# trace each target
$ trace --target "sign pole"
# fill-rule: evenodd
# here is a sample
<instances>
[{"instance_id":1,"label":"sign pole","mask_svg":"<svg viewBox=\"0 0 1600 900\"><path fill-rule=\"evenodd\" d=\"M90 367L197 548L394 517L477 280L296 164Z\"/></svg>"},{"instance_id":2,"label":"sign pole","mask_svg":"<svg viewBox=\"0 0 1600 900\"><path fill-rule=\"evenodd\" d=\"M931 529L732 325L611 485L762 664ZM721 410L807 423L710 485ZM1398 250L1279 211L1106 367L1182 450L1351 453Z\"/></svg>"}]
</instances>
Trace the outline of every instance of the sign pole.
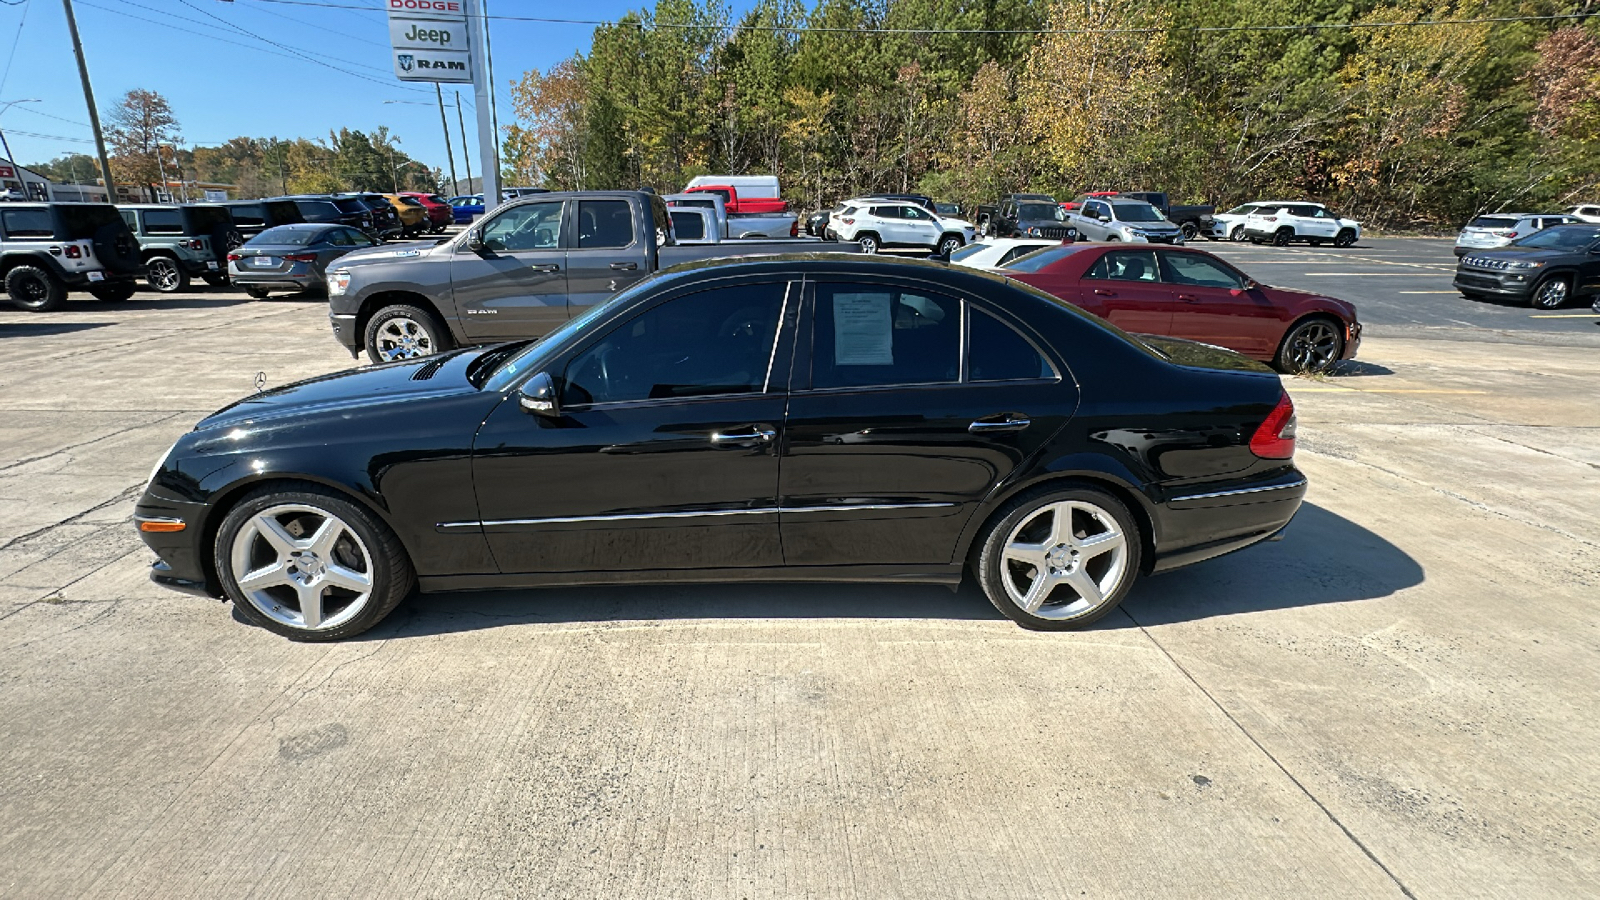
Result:
<instances>
[{"instance_id":1,"label":"sign pole","mask_svg":"<svg viewBox=\"0 0 1600 900\"><path fill-rule=\"evenodd\" d=\"M442 91L437 82L435 84L436 98L445 140L451 181L450 194L456 193L457 177L451 138L442 98Z\"/></svg>"},{"instance_id":2,"label":"sign pole","mask_svg":"<svg viewBox=\"0 0 1600 900\"><path fill-rule=\"evenodd\" d=\"M470 47L474 63L472 67L472 81L474 89L479 143L480 167L486 212L501 203L498 161L495 154L496 141L492 112L492 85L487 65L487 38L488 24L484 0L469 0L470 5L467 20Z\"/></svg>"},{"instance_id":3,"label":"sign pole","mask_svg":"<svg viewBox=\"0 0 1600 900\"><path fill-rule=\"evenodd\" d=\"M78 67L96 146L97 152L107 195L107 202L116 203L116 193L101 126L93 94L88 71L76 23L71 0L63 0L65 15Z\"/></svg>"}]
</instances>

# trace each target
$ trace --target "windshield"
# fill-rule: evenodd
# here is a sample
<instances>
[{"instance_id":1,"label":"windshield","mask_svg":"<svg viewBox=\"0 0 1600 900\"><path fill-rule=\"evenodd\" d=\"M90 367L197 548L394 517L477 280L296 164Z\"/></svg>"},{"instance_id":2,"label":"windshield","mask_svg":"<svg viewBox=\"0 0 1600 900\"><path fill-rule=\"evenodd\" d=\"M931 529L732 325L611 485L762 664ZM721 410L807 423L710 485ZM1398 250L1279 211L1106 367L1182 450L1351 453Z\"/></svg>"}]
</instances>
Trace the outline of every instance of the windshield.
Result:
<instances>
[{"instance_id":1,"label":"windshield","mask_svg":"<svg viewBox=\"0 0 1600 900\"><path fill-rule=\"evenodd\" d=\"M991 245L979 242L965 246L952 252L948 258L952 261L957 261L966 259L991 248Z\"/></svg>"},{"instance_id":2,"label":"windshield","mask_svg":"<svg viewBox=\"0 0 1600 900\"><path fill-rule=\"evenodd\" d=\"M490 374L484 386L486 390L503 391L521 375L533 372L545 363L553 349L558 348L583 331L592 323L622 305L628 303L642 291L652 286L657 277L653 275L638 282L605 302L594 306L528 346L519 353L511 356Z\"/></svg>"},{"instance_id":3,"label":"windshield","mask_svg":"<svg viewBox=\"0 0 1600 900\"><path fill-rule=\"evenodd\" d=\"M1019 205L1018 220L1048 220L1065 221L1065 211L1055 204L1036 203L1027 203Z\"/></svg>"},{"instance_id":4,"label":"windshield","mask_svg":"<svg viewBox=\"0 0 1600 900\"><path fill-rule=\"evenodd\" d=\"M1581 250L1600 240L1600 226L1556 226L1539 232L1515 242L1512 246L1544 249L1569 250Z\"/></svg>"},{"instance_id":5,"label":"windshield","mask_svg":"<svg viewBox=\"0 0 1600 900\"><path fill-rule=\"evenodd\" d=\"M306 246L317 240L328 229L321 227L309 227L302 225L290 225L266 229L247 242L246 246L272 245L277 246Z\"/></svg>"},{"instance_id":6,"label":"windshield","mask_svg":"<svg viewBox=\"0 0 1600 900\"><path fill-rule=\"evenodd\" d=\"M1068 245L1061 245L1041 249L1017 258L1000 267L1008 270L1031 273L1036 272L1072 254L1078 248Z\"/></svg>"},{"instance_id":7,"label":"windshield","mask_svg":"<svg viewBox=\"0 0 1600 900\"><path fill-rule=\"evenodd\" d=\"M1112 205L1117 220L1125 222L1157 222L1166 221L1159 211L1149 204L1141 203L1133 204L1129 203Z\"/></svg>"}]
</instances>

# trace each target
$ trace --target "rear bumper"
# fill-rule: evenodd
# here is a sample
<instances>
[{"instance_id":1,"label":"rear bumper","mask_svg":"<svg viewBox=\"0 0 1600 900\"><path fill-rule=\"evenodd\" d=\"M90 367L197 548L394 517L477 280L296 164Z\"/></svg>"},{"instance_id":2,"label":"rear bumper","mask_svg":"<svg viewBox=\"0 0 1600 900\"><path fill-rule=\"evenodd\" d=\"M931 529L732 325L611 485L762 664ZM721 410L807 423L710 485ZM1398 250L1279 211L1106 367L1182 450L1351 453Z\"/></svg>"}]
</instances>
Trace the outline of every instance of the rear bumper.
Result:
<instances>
[{"instance_id":1,"label":"rear bumper","mask_svg":"<svg viewBox=\"0 0 1600 900\"><path fill-rule=\"evenodd\" d=\"M1301 505L1307 488L1306 478L1296 469L1290 468L1269 478L1240 483L1174 489L1171 496L1159 507L1158 545L1153 571L1158 572L1170 570L1239 550L1272 537L1289 524Z\"/></svg>"}]
</instances>

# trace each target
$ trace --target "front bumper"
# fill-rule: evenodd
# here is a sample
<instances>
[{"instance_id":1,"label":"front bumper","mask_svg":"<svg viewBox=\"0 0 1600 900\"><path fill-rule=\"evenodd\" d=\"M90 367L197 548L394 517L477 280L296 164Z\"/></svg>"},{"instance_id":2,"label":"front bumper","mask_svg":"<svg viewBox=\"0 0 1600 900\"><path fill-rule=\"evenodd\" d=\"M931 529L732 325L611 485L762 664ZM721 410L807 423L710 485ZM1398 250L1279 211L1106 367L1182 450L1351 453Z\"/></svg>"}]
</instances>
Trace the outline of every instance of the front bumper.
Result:
<instances>
[{"instance_id":1,"label":"front bumper","mask_svg":"<svg viewBox=\"0 0 1600 900\"><path fill-rule=\"evenodd\" d=\"M354 355L359 352L361 345L361 336L358 332L358 320L356 314L339 314L330 312L330 322L336 341Z\"/></svg>"},{"instance_id":2,"label":"front bumper","mask_svg":"<svg viewBox=\"0 0 1600 900\"><path fill-rule=\"evenodd\" d=\"M158 558L150 573L151 580L164 586L204 596L222 597L221 587L209 565L210 549L206 544L206 520L211 508L206 505L173 500L147 489L136 505L134 519L136 523L142 520L182 521L186 527L181 532L153 532L139 531L139 536Z\"/></svg>"},{"instance_id":3,"label":"front bumper","mask_svg":"<svg viewBox=\"0 0 1600 900\"><path fill-rule=\"evenodd\" d=\"M1478 293L1513 298L1524 298L1530 294L1538 278L1538 270L1525 271L1494 271L1459 267L1452 282L1457 290L1467 293Z\"/></svg>"}]
</instances>

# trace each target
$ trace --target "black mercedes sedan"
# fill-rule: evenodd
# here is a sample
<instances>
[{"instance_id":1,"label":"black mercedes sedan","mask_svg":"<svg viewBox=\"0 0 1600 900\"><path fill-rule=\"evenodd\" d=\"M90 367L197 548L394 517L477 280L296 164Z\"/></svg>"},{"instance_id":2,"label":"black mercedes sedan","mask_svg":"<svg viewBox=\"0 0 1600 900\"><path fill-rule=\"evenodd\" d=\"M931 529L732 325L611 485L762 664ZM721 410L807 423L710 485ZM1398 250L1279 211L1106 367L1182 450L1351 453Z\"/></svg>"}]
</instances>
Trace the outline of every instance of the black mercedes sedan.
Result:
<instances>
[{"instance_id":1,"label":"black mercedes sedan","mask_svg":"<svg viewBox=\"0 0 1600 900\"><path fill-rule=\"evenodd\" d=\"M1280 532L1298 510L1307 482L1294 466L1294 405L1270 369L1228 351L1171 338L1135 337L1033 288L984 272L927 261L806 254L688 263L641 282L536 341L473 349L338 373L251 396L204 419L159 461L135 512L136 528L159 557L151 577L163 585L231 599L244 616L290 639L331 640L358 634L382 620L409 592L583 584L739 581L959 582L969 570L998 610L1025 626L1049 630L1086 625L1115 608L1138 577L1241 549Z\"/></svg>"}]
</instances>

